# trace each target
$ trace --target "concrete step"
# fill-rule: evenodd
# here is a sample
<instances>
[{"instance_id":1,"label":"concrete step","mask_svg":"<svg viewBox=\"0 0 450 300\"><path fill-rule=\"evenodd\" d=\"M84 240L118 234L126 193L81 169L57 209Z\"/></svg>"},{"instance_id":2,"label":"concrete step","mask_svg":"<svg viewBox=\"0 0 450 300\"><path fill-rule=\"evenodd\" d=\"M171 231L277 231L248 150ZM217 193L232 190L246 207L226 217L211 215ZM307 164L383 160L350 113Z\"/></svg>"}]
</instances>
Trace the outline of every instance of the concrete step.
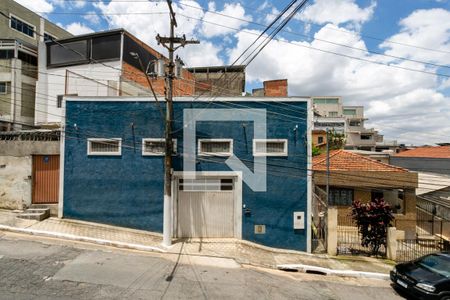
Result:
<instances>
[{"instance_id":1,"label":"concrete step","mask_svg":"<svg viewBox=\"0 0 450 300\"><path fill-rule=\"evenodd\" d=\"M25 211L17 216L18 218L34 220L42 221L50 216L50 209L48 208L30 208Z\"/></svg>"},{"instance_id":2,"label":"concrete step","mask_svg":"<svg viewBox=\"0 0 450 300\"><path fill-rule=\"evenodd\" d=\"M50 216L57 216L58 214L58 204L32 204L30 208L30 209L41 208L50 209Z\"/></svg>"}]
</instances>

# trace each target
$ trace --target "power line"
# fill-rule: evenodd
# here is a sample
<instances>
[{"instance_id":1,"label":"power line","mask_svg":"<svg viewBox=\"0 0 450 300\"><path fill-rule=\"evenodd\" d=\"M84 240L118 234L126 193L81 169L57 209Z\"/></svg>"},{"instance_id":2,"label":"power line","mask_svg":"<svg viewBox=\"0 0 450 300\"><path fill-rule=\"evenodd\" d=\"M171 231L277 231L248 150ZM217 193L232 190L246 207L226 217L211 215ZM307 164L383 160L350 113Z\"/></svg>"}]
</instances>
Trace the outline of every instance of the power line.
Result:
<instances>
[{"instance_id":1,"label":"power line","mask_svg":"<svg viewBox=\"0 0 450 300\"><path fill-rule=\"evenodd\" d=\"M380 65L408 71L422 73L435 76L442 77L450 78L450 75L435 72L427 71L391 64L353 56L332 51L318 48L301 44L294 43L281 39L274 38L276 41L288 44L295 46L318 51L335 55L348 58ZM222 27L252 35L259 35L256 33L245 30L243 30L229 26L208 21L179 13L178 15L188 18L198 20L207 23Z\"/></svg>"},{"instance_id":2,"label":"power line","mask_svg":"<svg viewBox=\"0 0 450 300\"><path fill-rule=\"evenodd\" d=\"M336 42L318 38L314 36L308 35L286 30L282 30L282 32L292 35L310 38L313 38L318 41L331 44L338 46L356 50L368 53L374 54L391 58L397 59L414 62L425 64L437 67L450 68L450 66L428 62L423 61L404 57L387 54L377 51L366 49L364 49ZM203 8L200 8L195 6L180 2L180 5L212 13L218 15L237 20L251 24L265 27L265 25L257 22L252 21L245 19L239 18L225 14Z\"/></svg>"},{"instance_id":3,"label":"power line","mask_svg":"<svg viewBox=\"0 0 450 300\"><path fill-rule=\"evenodd\" d=\"M425 47L401 42L391 40L370 35L353 32L337 28L333 28L325 27L315 23L302 20L298 19L299 22L326 30L341 32L346 34L369 39L376 40L381 42L393 44L434 52L450 54L450 51ZM111 13L95 13L73 12L68 13L64 12L38 12L36 13L49 14L78 14L83 15L87 14L98 15L106 15L149 14L164 14L168 13L167 11L165 12L133 12ZM241 20L241 19L234 17L221 13L214 11L208 10L205 8L201 8L177 1L177 4L184 6L190 7L195 9L199 9L220 15L236 19ZM121 3L149 3L149 0L136 0L132 1L120 0L114 0L114 2ZM103 3L103 1L89 0L62 0L65 2L78 2L99 3ZM249 9L257 12L258 8L253 7L240 3L239 3L243 7ZM267 15L277 16L278 15L267 11ZM254 24L259 25L258 23L245 20L246 22Z\"/></svg>"}]
</instances>

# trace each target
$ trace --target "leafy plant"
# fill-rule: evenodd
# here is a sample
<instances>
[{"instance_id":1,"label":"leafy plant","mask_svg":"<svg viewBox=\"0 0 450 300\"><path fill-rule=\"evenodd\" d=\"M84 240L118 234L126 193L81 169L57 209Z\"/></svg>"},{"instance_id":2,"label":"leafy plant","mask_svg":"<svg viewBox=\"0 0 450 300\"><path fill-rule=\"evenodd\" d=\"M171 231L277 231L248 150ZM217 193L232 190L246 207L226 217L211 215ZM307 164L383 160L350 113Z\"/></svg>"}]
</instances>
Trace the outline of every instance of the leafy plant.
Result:
<instances>
[{"instance_id":1,"label":"leafy plant","mask_svg":"<svg viewBox=\"0 0 450 300\"><path fill-rule=\"evenodd\" d=\"M321 154L322 153L321 149L314 145L312 147L312 156L316 156Z\"/></svg>"},{"instance_id":2,"label":"leafy plant","mask_svg":"<svg viewBox=\"0 0 450 300\"><path fill-rule=\"evenodd\" d=\"M362 237L361 242L361 246L370 248L370 254L377 255L382 244L386 247L386 243L387 229L394 218L391 207L382 199L376 199L368 203L363 203L359 200L354 201L352 205L352 217L355 222Z\"/></svg>"},{"instance_id":3,"label":"leafy plant","mask_svg":"<svg viewBox=\"0 0 450 300\"><path fill-rule=\"evenodd\" d=\"M333 128L333 130L329 132L329 138L328 136L329 144L329 149L332 150L336 150L343 149L345 145L346 142L345 135L344 133L340 133L336 132Z\"/></svg>"}]
</instances>

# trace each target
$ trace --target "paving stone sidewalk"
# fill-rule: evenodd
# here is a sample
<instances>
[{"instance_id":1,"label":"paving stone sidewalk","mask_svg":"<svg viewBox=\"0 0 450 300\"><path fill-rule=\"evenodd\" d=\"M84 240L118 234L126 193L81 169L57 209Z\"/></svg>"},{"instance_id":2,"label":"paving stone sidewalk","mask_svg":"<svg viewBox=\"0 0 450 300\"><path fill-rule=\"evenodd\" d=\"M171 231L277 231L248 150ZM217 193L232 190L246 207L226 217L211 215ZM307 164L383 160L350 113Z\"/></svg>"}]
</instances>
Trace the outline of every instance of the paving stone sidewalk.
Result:
<instances>
[{"instance_id":1,"label":"paving stone sidewalk","mask_svg":"<svg viewBox=\"0 0 450 300\"><path fill-rule=\"evenodd\" d=\"M300 264L328 268L335 270L351 270L365 272L374 272L387 274L393 267L393 262L373 258L357 256L340 256L332 257L325 255L315 255L297 251L269 248L246 241L234 239L202 239L174 240L173 246L166 248L162 246L162 235L155 233L95 223L64 219L60 219L52 217L42 221L24 220L16 218L17 212L5 210L0 210L0 226L3 225L32 234L65 238L77 239L95 243L144 250L151 250L170 254L193 255L231 258L242 264L247 264L275 268L281 264Z\"/></svg>"}]
</instances>

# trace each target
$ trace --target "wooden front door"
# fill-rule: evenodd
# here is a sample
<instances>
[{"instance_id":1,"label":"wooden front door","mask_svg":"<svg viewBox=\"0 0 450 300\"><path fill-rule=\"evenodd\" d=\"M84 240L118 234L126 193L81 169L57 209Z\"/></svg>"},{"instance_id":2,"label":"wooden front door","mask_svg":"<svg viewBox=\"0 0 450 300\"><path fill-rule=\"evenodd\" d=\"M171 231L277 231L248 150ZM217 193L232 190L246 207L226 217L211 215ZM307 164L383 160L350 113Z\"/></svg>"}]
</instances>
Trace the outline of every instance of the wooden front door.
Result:
<instances>
[{"instance_id":1,"label":"wooden front door","mask_svg":"<svg viewBox=\"0 0 450 300\"><path fill-rule=\"evenodd\" d=\"M59 193L59 178L60 166L59 155L33 155L33 191L32 204L53 204L58 203Z\"/></svg>"}]
</instances>

